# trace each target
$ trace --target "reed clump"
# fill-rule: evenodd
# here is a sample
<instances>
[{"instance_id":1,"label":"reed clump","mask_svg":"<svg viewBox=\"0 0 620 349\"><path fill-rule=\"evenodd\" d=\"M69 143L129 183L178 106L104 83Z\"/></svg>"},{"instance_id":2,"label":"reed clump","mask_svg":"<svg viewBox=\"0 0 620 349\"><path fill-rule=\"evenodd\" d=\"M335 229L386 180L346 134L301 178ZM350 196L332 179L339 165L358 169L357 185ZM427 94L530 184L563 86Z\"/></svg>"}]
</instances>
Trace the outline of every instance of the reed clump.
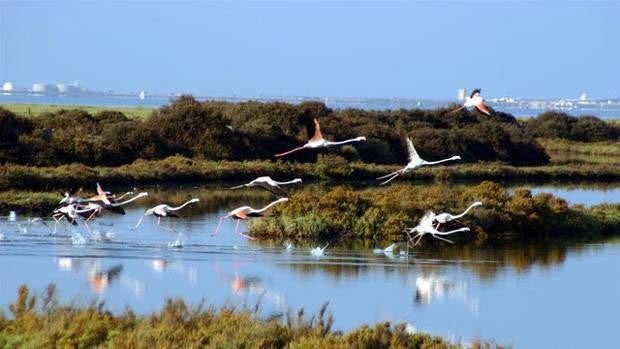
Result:
<instances>
[{"instance_id":1,"label":"reed clump","mask_svg":"<svg viewBox=\"0 0 620 349\"><path fill-rule=\"evenodd\" d=\"M402 241L406 239L405 228L416 226L420 218L429 210L438 214L444 212L458 214L475 201L481 201L484 205L475 209L459 220L471 229L470 233L455 234L454 239L462 241L509 241L516 240L529 241L556 238L571 238L586 239L620 234L620 205L600 205L589 208L568 205L566 201L545 192L534 196L528 189L518 189L512 194L495 182L485 181L477 185L466 188L456 188L438 184L430 185L423 188L397 184L386 187L357 190L347 186L338 186L327 189L315 188L298 190L287 204L274 207L270 217L252 222L249 229L253 236L266 239L276 239L348 241L358 239ZM452 222L442 226L442 231L462 227L460 223Z\"/></svg>"},{"instance_id":2,"label":"reed clump","mask_svg":"<svg viewBox=\"0 0 620 349\"><path fill-rule=\"evenodd\" d=\"M0 311L0 348L47 348L62 347L81 348L102 347L125 348L185 348L196 347L219 348L426 348L458 348L462 346L422 333L409 333L405 324L392 325L386 321L372 326L365 325L346 333L332 330L333 319L327 311L326 303L317 314L309 318L304 313L303 309L295 313L284 314L280 317L263 319L257 309L237 309L230 307L218 309L202 305L192 306L180 299L168 299L160 311L152 314L140 315L128 308L122 314L114 314L106 310L103 303L92 303L86 306L60 305L55 285L49 285L42 295L32 294L27 286L23 285L19 288L17 299L9 306L10 316Z\"/></svg>"}]
</instances>

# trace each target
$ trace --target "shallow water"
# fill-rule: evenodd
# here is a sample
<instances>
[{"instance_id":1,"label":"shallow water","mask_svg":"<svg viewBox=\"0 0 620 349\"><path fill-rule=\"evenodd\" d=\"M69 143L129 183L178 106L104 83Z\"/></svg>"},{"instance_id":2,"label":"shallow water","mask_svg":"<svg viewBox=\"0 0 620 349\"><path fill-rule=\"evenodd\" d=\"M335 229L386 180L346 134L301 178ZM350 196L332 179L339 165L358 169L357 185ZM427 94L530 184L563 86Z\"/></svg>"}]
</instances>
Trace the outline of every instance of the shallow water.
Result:
<instances>
[{"instance_id":1,"label":"shallow water","mask_svg":"<svg viewBox=\"0 0 620 349\"><path fill-rule=\"evenodd\" d=\"M552 347L620 346L620 337L615 335L620 313L620 280L615 269L620 262L620 240L597 244L512 246L485 248L469 246L449 247L433 250L411 250L408 255L386 254L372 247L353 249L327 248L323 257L312 256L309 251L316 245L296 246L291 250L280 244L257 244L234 233L235 222L226 220L219 235L210 237L222 212L246 202L259 207L272 199L261 191L250 197L223 198L214 205L207 202L215 193L210 190L199 192L207 198L198 205L181 212L182 219L161 222L177 232L158 227L155 218L148 216L137 230L131 230L144 211L143 203L128 207L126 216L106 214L91 225L92 234L82 225L70 228L63 227L51 236L52 224L28 223L28 217L18 216L16 221L0 220L0 305L4 309L15 299L18 286L23 283L40 292L51 282L57 285L63 300L84 303L102 299L111 311L120 312L127 305L140 312L157 311L167 297L181 297L194 304L233 305L238 307L259 305L264 316L277 316L304 307L307 313L315 313L326 301L335 319L335 329L345 330L376 321L408 322L420 330L465 342L480 338L521 347ZM182 202L197 192L165 191L172 202ZM584 204L592 204L592 199L586 196Z\"/></svg>"}]
</instances>

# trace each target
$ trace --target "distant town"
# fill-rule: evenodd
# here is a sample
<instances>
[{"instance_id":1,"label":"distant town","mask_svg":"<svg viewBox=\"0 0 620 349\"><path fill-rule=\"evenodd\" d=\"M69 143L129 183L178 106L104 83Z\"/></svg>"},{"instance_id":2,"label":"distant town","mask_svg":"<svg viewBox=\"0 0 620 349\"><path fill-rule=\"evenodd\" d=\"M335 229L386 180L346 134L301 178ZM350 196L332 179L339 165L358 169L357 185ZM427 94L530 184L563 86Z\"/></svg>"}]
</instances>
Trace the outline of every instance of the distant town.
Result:
<instances>
[{"instance_id":1,"label":"distant town","mask_svg":"<svg viewBox=\"0 0 620 349\"><path fill-rule=\"evenodd\" d=\"M311 100L320 100L332 108L392 109L405 108L435 108L464 100L468 93L467 89L457 89L454 99L437 100L413 98L379 98L345 97L301 96L253 96L249 97L231 96L196 96L196 98L207 100L244 101L248 100L267 101L283 101L293 103L298 103ZM95 98L100 97L115 97L127 100L134 100L138 106L142 100L149 99L151 105L166 104L169 100L181 95L181 93L148 93L144 91L127 92L101 91L92 90L84 87L77 82L67 83L50 83L36 82L28 86L16 86L13 82L7 81L2 84L0 94L4 96L30 96L34 97L41 96L49 97L62 96ZM532 110L554 110L569 111L574 110L595 111L599 110L616 112L620 113L620 98L606 99L591 99L585 92L574 98L540 99L513 97L512 96L492 97L487 95L485 99L491 106L511 109ZM31 102L36 103L36 99Z\"/></svg>"}]
</instances>

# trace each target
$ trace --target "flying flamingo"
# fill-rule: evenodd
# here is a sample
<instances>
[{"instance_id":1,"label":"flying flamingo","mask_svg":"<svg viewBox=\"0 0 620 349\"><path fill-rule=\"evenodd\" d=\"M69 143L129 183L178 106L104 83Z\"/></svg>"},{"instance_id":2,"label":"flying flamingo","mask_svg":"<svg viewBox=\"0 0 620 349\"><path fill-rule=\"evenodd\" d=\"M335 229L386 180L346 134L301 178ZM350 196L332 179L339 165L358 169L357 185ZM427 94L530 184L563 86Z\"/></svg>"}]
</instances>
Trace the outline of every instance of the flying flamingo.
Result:
<instances>
[{"instance_id":1,"label":"flying flamingo","mask_svg":"<svg viewBox=\"0 0 620 349\"><path fill-rule=\"evenodd\" d=\"M246 187L250 187L257 186L269 191L277 195L285 194L284 190L280 186L283 185L298 183L302 183L302 179L298 178L288 181L280 182L274 180L268 176L263 176L255 179L248 183L229 188L230 189L236 189Z\"/></svg>"},{"instance_id":2,"label":"flying flamingo","mask_svg":"<svg viewBox=\"0 0 620 349\"><path fill-rule=\"evenodd\" d=\"M142 217L141 217L139 221L133 229L137 229L141 223L144 217L148 215L153 215L158 217L157 223L160 227L164 228L166 227L161 226L161 217L173 217L178 218L179 216L173 212L179 210L188 205L193 203L201 201L197 198L194 198L176 207L172 207L165 204L161 204L146 210Z\"/></svg>"},{"instance_id":3,"label":"flying flamingo","mask_svg":"<svg viewBox=\"0 0 620 349\"><path fill-rule=\"evenodd\" d=\"M325 248L326 249L329 245L329 243L322 248L320 247L316 247L310 250L310 254L316 257L319 257L324 255Z\"/></svg>"},{"instance_id":4,"label":"flying flamingo","mask_svg":"<svg viewBox=\"0 0 620 349\"><path fill-rule=\"evenodd\" d=\"M419 156L412 143L409 137L406 137L406 141L408 150L409 158L409 163L405 167L401 169L391 173L384 176L378 177L379 180L383 179L388 178L387 180L381 183L381 185L386 184L398 176L419 167L424 166L432 165L448 161L456 160L460 160L462 158L459 156L454 156L449 158L436 161L428 161L424 160Z\"/></svg>"},{"instance_id":5,"label":"flying flamingo","mask_svg":"<svg viewBox=\"0 0 620 349\"><path fill-rule=\"evenodd\" d=\"M439 231L433 226L433 222L436 216L433 212L429 211L422 218L417 226L406 230L410 241L417 239L418 240L414 242L414 246L417 245L425 234L429 234L438 239L450 243L454 242L440 236L448 235L459 232L464 231L469 231L470 229L466 227L450 231L444 232ZM417 234L412 237L410 234L416 232Z\"/></svg>"},{"instance_id":6,"label":"flying flamingo","mask_svg":"<svg viewBox=\"0 0 620 349\"><path fill-rule=\"evenodd\" d=\"M466 98L464 104L460 107L454 110L450 113L456 112L464 108L475 107L480 112L490 116L491 115L487 107L484 103L484 101L480 94L481 90L480 89L476 89L472 91L470 96Z\"/></svg>"},{"instance_id":7,"label":"flying flamingo","mask_svg":"<svg viewBox=\"0 0 620 349\"><path fill-rule=\"evenodd\" d=\"M80 213L85 212L90 212L85 222L86 223L90 222L95 215L99 215L104 208L113 212L125 215L124 209L121 206L131 202L145 196L149 196L147 192L142 192L131 198L121 202L117 202L113 198L111 202L107 197L106 199L109 204L106 204L104 200L98 199L93 200L93 198L82 201L86 203L84 206L84 210L78 211L83 217L85 216ZM99 198L99 194L98 196L94 197L95 198ZM126 193L123 197L127 195Z\"/></svg>"},{"instance_id":8,"label":"flying flamingo","mask_svg":"<svg viewBox=\"0 0 620 349\"><path fill-rule=\"evenodd\" d=\"M318 121L315 117L314 121L315 125L315 130L314 134L306 144L300 147L295 148L289 151L274 155L277 157L281 157L306 148L319 148L326 147L360 141L365 141L367 137L358 137L342 141L336 142L329 141L324 139L322 135L320 130L320 126Z\"/></svg>"},{"instance_id":9,"label":"flying flamingo","mask_svg":"<svg viewBox=\"0 0 620 349\"><path fill-rule=\"evenodd\" d=\"M55 222L54 229L51 234L56 234L58 223L59 225L61 221L64 217L71 225L77 225L77 221L78 215L79 215L92 211L89 209L82 209L77 207L79 206L75 203L57 208L52 212L52 217Z\"/></svg>"},{"instance_id":10,"label":"flying flamingo","mask_svg":"<svg viewBox=\"0 0 620 349\"><path fill-rule=\"evenodd\" d=\"M238 231L238 227L241 220L247 220L252 217L260 217L264 216L263 212L275 205L279 203L284 202L290 200L287 198L281 198L277 200L272 202L261 209L255 209L249 206L244 206L240 207L228 212L225 216L220 217L219 223L214 232L211 236L217 235L223 220L230 217L237 220L235 232L245 237L251 239L255 239L247 235L239 232Z\"/></svg>"},{"instance_id":11,"label":"flying flamingo","mask_svg":"<svg viewBox=\"0 0 620 349\"><path fill-rule=\"evenodd\" d=\"M460 223L464 224L457 219L460 218L467 214L469 210L470 210L475 207L483 205L482 204L482 203L478 201L479 202L475 202L471 205L463 212L462 213L457 215L453 215L448 213L442 213L435 216L434 219L437 223L437 224L434 229L438 229L440 224L444 224L453 220L455 220Z\"/></svg>"}]
</instances>

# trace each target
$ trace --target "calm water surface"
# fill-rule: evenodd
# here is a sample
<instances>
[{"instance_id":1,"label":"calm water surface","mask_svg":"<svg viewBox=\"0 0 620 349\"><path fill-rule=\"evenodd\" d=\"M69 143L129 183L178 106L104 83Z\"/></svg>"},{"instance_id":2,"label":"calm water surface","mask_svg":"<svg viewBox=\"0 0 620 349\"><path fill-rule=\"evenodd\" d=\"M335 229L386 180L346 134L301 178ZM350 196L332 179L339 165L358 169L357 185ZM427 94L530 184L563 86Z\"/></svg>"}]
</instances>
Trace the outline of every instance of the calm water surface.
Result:
<instances>
[{"instance_id":1,"label":"calm water surface","mask_svg":"<svg viewBox=\"0 0 620 349\"><path fill-rule=\"evenodd\" d=\"M195 305L203 300L208 304L255 307L258 303L264 316L275 316L304 307L307 313L315 313L326 301L335 319L335 328L343 330L378 321L409 322L419 330L465 342L481 338L521 347L620 347L620 336L616 334L620 316L620 280L616 269L620 262L620 240L594 244L564 245L557 244L495 247L447 247L435 250L411 250L409 255L386 254L372 246L354 249L328 248L324 257L311 257L309 250L313 245L297 246L289 251L281 244L257 244L233 233L234 221L226 221L219 236L210 237L222 212L246 202L259 207L272 200L267 194L244 198L218 199L201 190L202 203L180 213L185 218L162 222L176 233L158 227L153 217L147 217L139 229L131 230L144 210L144 202L128 207L126 216L106 214L94 223L90 233L82 224L73 228L62 227L52 236L48 227L38 224L28 224L28 217L18 216L16 221L0 220L0 307L5 308L14 300L18 286L24 283L41 292L51 282L56 283L63 300L81 303L102 299L112 311L121 312L127 304L139 312L158 311L166 297L182 297ZM183 201L196 192L178 191L167 194L174 203ZM181 247L168 246L177 241Z\"/></svg>"}]
</instances>

